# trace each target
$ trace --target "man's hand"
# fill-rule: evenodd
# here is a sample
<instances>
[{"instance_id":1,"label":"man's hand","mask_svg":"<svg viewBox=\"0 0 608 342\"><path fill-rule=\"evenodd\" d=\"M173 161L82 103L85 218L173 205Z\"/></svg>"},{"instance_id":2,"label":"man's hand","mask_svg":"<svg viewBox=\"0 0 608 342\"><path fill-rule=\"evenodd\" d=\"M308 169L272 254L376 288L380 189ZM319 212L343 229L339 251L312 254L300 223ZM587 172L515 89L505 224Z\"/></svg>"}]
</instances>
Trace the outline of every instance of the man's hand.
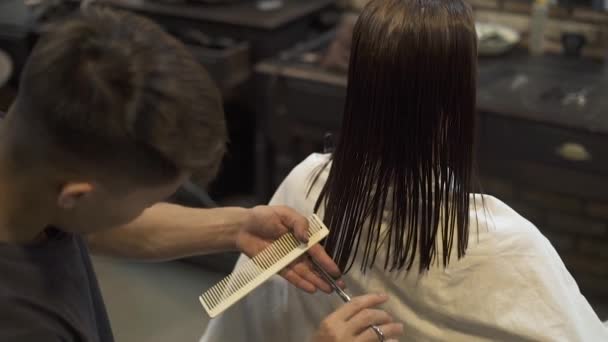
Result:
<instances>
[{"instance_id":1,"label":"man's hand","mask_svg":"<svg viewBox=\"0 0 608 342\"><path fill-rule=\"evenodd\" d=\"M308 220L290 208L279 206L258 206L250 210L251 218L246 226L237 234L236 245L238 249L250 257L254 257L271 243L286 233L291 231L301 242L307 242ZM287 280L297 287L312 294L318 289L330 294L333 288L314 272L312 266L306 257L301 257L283 270L280 274ZM329 273L335 277L340 276L340 270L319 244L309 249L308 254L313 258ZM342 282L338 282L339 286L343 286Z\"/></svg>"}]
</instances>

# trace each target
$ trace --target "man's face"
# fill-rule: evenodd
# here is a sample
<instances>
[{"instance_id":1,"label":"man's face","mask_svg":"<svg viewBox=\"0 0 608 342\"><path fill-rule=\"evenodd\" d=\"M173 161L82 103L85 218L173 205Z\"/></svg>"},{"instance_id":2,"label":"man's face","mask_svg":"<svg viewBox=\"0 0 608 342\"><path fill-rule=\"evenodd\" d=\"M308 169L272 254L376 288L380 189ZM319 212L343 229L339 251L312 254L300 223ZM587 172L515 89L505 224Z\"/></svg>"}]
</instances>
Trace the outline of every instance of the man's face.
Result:
<instances>
[{"instance_id":1,"label":"man's face","mask_svg":"<svg viewBox=\"0 0 608 342\"><path fill-rule=\"evenodd\" d=\"M157 203L166 199L174 193L187 178L184 174L174 181L159 185L149 186L136 185L123 187L118 190L116 183L111 184L79 182L70 183L64 186L57 199L60 215L55 224L65 231L84 234L97 232L117 227L130 222L140 215L144 210Z\"/></svg>"}]
</instances>

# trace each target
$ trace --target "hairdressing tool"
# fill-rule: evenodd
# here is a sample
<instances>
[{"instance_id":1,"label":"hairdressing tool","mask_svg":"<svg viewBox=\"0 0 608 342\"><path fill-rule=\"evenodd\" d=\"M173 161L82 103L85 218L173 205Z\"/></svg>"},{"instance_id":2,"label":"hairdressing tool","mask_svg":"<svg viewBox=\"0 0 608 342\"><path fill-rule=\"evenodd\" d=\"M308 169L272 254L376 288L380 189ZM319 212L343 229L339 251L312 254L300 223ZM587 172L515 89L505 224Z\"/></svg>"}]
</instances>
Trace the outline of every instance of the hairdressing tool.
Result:
<instances>
[{"instance_id":1,"label":"hairdressing tool","mask_svg":"<svg viewBox=\"0 0 608 342\"><path fill-rule=\"evenodd\" d=\"M315 214L308 218L309 224L309 243L302 243L291 233L287 233L271 244L260 253L248 261L237 266L232 273L200 296L199 300L210 317L214 318L244 297L275 274L279 272L328 235L330 231Z\"/></svg>"},{"instance_id":2,"label":"hairdressing tool","mask_svg":"<svg viewBox=\"0 0 608 342\"><path fill-rule=\"evenodd\" d=\"M312 264L316 270L330 285L345 303L351 302L351 297L339 287L333 277L322 268L313 258L309 258ZM372 325L369 327L375 332L378 337L378 339L382 342L384 341L384 334L378 326Z\"/></svg>"}]
</instances>

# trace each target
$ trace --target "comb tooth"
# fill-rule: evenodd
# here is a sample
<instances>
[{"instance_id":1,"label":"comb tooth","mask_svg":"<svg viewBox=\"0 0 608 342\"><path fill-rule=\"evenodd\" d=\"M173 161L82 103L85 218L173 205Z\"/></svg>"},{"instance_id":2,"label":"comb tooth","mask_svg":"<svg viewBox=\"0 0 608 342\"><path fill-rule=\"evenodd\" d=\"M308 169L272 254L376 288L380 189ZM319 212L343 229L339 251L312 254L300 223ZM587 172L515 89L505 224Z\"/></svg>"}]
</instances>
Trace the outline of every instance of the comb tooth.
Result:
<instances>
[{"instance_id":1,"label":"comb tooth","mask_svg":"<svg viewBox=\"0 0 608 342\"><path fill-rule=\"evenodd\" d=\"M215 292L218 296L225 291L228 281L228 277L226 277L214 288Z\"/></svg>"},{"instance_id":2,"label":"comb tooth","mask_svg":"<svg viewBox=\"0 0 608 342\"><path fill-rule=\"evenodd\" d=\"M301 243L300 241L292 237L288 238L290 239L287 239L286 243L290 251L293 250L298 247Z\"/></svg>"},{"instance_id":3,"label":"comb tooth","mask_svg":"<svg viewBox=\"0 0 608 342\"><path fill-rule=\"evenodd\" d=\"M289 247L288 247L286 242L285 241L281 241L281 252L279 253L277 253L277 261L279 260L289 253Z\"/></svg>"},{"instance_id":4,"label":"comb tooth","mask_svg":"<svg viewBox=\"0 0 608 342\"><path fill-rule=\"evenodd\" d=\"M211 308L215 307L216 303L216 298L214 289L209 290L206 295L206 300L209 307Z\"/></svg>"},{"instance_id":5,"label":"comb tooth","mask_svg":"<svg viewBox=\"0 0 608 342\"><path fill-rule=\"evenodd\" d=\"M323 224L323 223L320 218L316 217L315 217L314 221L315 221L317 228L317 230L321 230L324 225Z\"/></svg>"},{"instance_id":6,"label":"comb tooth","mask_svg":"<svg viewBox=\"0 0 608 342\"><path fill-rule=\"evenodd\" d=\"M260 253L253 259L251 260L254 260L256 265L260 270L264 270L265 267L264 266L262 259L262 254Z\"/></svg>"},{"instance_id":7,"label":"comb tooth","mask_svg":"<svg viewBox=\"0 0 608 342\"><path fill-rule=\"evenodd\" d=\"M251 265L247 263L243 265L243 271L245 282L249 282L252 278Z\"/></svg>"},{"instance_id":8,"label":"comb tooth","mask_svg":"<svg viewBox=\"0 0 608 342\"><path fill-rule=\"evenodd\" d=\"M299 241L296 239L290 236L288 240L290 245L290 247L295 248L300 245L300 241Z\"/></svg>"},{"instance_id":9,"label":"comb tooth","mask_svg":"<svg viewBox=\"0 0 608 342\"><path fill-rule=\"evenodd\" d=\"M243 276L246 282L250 281L251 279L251 266L247 264L245 264L243 268Z\"/></svg>"},{"instance_id":10,"label":"comb tooth","mask_svg":"<svg viewBox=\"0 0 608 342\"><path fill-rule=\"evenodd\" d=\"M287 253L292 252L290 251L294 248L293 247L292 241L296 239L295 238L291 236L286 236L286 238L283 242L284 245L287 250Z\"/></svg>"},{"instance_id":11,"label":"comb tooth","mask_svg":"<svg viewBox=\"0 0 608 342\"><path fill-rule=\"evenodd\" d=\"M239 284L242 274L242 270L240 267L233 272L234 276L235 283Z\"/></svg>"},{"instance_id":12,"label":"comb tooth","mask_svg":"<svg viewBox=\"0 0 608 342\"><path fill-rule=\"evenodd\" d=\"M276 256L281 254L283 249L282 248L281 242L282 241L278 240L273 244L272 257L273 261L278 257Z\"/></svg>"},{"instance_id":13,"label":"comb tooth","mask_svg":"<svg viewBox=\"0 0 608 342\"><path fill-rule=\"evenodd\" d=\"M254 271L255 269L256 271L257 273L260 269L260 267L258 263L253 260L252 259L250 265Z\"/></svg>"},{"instance_id":14,"label":"comb tooth","mask_svg":"<svg viewBox=\"0 0 608 342\"><path fill-rule=\"evenodd\" d=\"M289 238L284 241L284 244L288 250L289 251L293 250L294 248L293 240L290 238Z\"/></svg>"},{"instance_id":15,"label":"comb tooth","mask_svg":"<svg viewBox=\"0 0 608 342\"><path fill-rule=\"evenodd\" d=\"M205 294L205 297L207 302L209 306L213 306L213 296L215 291L215 287L210 288Z\"/></svg>"},{"instance_id":16,"label":"comb tooth","mask_svg":"<svg viewBox=\"0 0 608 342\"><path fill-rule=\"evenodd\" d=\"M238 272L234 272L231 281L231 287L229 293L229 295L237 291L240 286L240 279L239 274Z\"/></svg>"},{"instance_id":17,"label":"comb tooth","mask_svg":"<svg viewBox=\"0 0 608 342\"><path fill-rule=\"evenodd\" d=\"M215 294L215 304L216 306L223 301L223 299L227 297L230 294L227 292L227 288L223 288L222 291L216 291Z\"/></svg>"},{"instance_id":18,"label":"comb tooth","mask_svg":"<svg viewBox=\"0 0 608 342\"><path fill-rule=\"evenodd\" d=\"M268 269L273 263L272 257L273 253L273 251L276 247L277 246L273 243L267 250L264 256L264 263L265 269Z\"/></svg>"},{"instance_id":19,"label":"comb tooth","mask_svg":"<svg viewBox=\"0 0 608 342\"><path fill-rule=\"evenodd\" d=\"M229 291L227 292L227 296L231 295L236 292L240 288L239 283L239 278L238 273L234 273L232 277Z\"/></svg>"},{"instance_id":20,"label":"comb tooth","mask_svg":"<svg viewBox=\"0 0 608 342\"><path fill-rule=\"evenodd\" d=\"M273 252L273 247L269 248L267 252L264 257L264 258L266 265L266 269L270 268L272 266L273 262L272 258Z\"/></svg>"},{"instance_id":21,"label":"comb tooth","mask_svg":"<svg viewBox=\"0 0 608 342\"><path fill-rule=\"evenodd\" d=\"M201 296L203 300L206 304L207 306L211 307L210 303L209 296L208 292L206 292Z\"/></svg>"},{"instance_id":22,"label":"comb tooth","mask_svg":"<svg viewBox=\"0 0 608 342\"><path fill-rule=\"evenodd\" d=\"M218 298L214 295L210 295L208 299L208 306L212 309L216 307L218 302L217 299Z\"/></svg>"},{"instance_id":23,"label":"comb tooth","mask_svg":"<svg viewBox=\"0 0 608 342\"><path fill-rule=\"evenodd\" d=\"M249 268L249 264L247 263L243 263L241 267L241 271L242 275L245 280L245 281L249 281L250 272Z\"/></svg>"},{"instance_id":24,"label":"comb tooth","mask_svg":"<svg viewBox=\"0 0 608 342\"><path fill-rule=\"evenodd\" d=\"M244 273L242 269L240 269L238 274L237 277L237 281L239 288L244 286L246 283L245 276L244 278Z\"/></svg>"},{"instance_id":25,"label":"comb tooth","mask_svg":"<svg viewBox=\"0 0 608 342\"><path fill-rule=\"evenodd\" d=\"M318 221L315 219L312 220L313 224L312 225L313 229L311 229L311 233L313 234L319 231L320 226Z\"/></svg>"},{"instance_id":26,"label":"comb tooth","mask_svg":"<svg viewBox=\"0 0 608 342\"><path fill-rule=\"evenodd\" d=\"M211 309L213 307L210 300L208 296L203 296L202 299L203 297L203 302L205 303L207 307Z\"/></svg>"},{"instance_id":27,"label":"comb tooth","mask_svg":"<svg viewBox=\"0 0 608 342\"><path fill-rule=\"evenodd\" d=\"M291 251L291 248L289 243L290 239L290 236L286 236L286 238L281 242L284 250L284 254L280 257L282 257L287 254Z\"/></svg>"},{"instance_id":28,"label":"comb tooth","mask_svg":"<svg viewBox=\"0 0 608 342\"><path fill-rule=\"evenodd\" d=\"M309 227L307 234L311 241L309 244L303 244L291 233L285 234L254 257L241 264L233 272L207 291L201 295L201 300L207 309L215 310L218 314L218 310L221 306L222 311L233 304L262 282L272 275L270 269L280 265L282 267L290 262L303 253L312 245L313 241L318 242L322 237L327 235L327 229L321 220L313 215L308 218L309 222Z\"/></svg>"},{"instance_id":29,"label":"comb tooth","mask_svg":"<svg viewBox=\"0 0 608 342\"><path fill-rule=\"evenodd\" d=\"M268 251L264 251L266 252L262 254L261 259L262 264L264 267L264 269L268 269L269 268L271 264L269 259L269 255Z\"/></svg>"},{"instance_id":30,"label":"comb tooth","mask_svg":"<svg viewBox=\"0 0 608 342\"><path fill-rule=\"evenodd\" d=\"M248 264L248 269L249 267L250 273L252 274L252 278L258 272L256 271L260 268L253 262L252 262Z\"/></svg>"},{"instance_id":31,"label":"comb tooth","mask_svg":"<svg viewBox=\"0 0 608 342\"><path fill-rule=\"evenodd\" d=\"M221 297L220 292L218 292L217 290L213 292L211 296L212 302L212 306L215 307L216 307L221 300Z\"/></svg>"},{"instance_id":32,"label":"comb tooth","mask_svg":"<svg viewBox=\"0 0 608 342\"><path fill-rule=\"evenodd\" d=\"M293 239L292 236L287 236L285 240L283 242L284 245L287 250L287 252L290 252L292 249L292 243Z\"/></svg>"},{"instance_id":33,"label":"comb tooth","mask_svg":"<svg viewBox=\"0 0 608 342\"><path fill-rule=\"evenodd\" d=\"M311 235L317 229L318 225L315 219L313 218L311 218L309 222L309 235Z\"/></svg>"},{"instance_id":34,"label":"comb tooth","mask_svg":"<svg viewBox=\"0 0 608 342\"><path fill-rule=\"evenodd\" d=\"M226 279L225 277L217 286L212 289L211 293L210 293L214 308L220 302L222 295L222 293L225 291Z\"/></svg>"},{"instance_id":35,"label":"comb tooth","mask_svg":"<svg viewBox=\"0 0 608 342\"><path fill-rule=\"evenodd\" d=\"M240 287L244 286L247 282L246 271L244 267L241 267L239 270L239 287Z\"/></svg>"},{"instance_id":36,"label":"comb tooth","mask_svg":"<svg viewBox=\"0 0 608 342\"><path fill-rule=\"evenodd\" d=\"M233 273L226 278L226 281L224 289L222 292L221 296L225 298L226 297L230 296L232 292L233 282L233 277L234 279Z\"/></svg>"},{"instance_id":37,"label":"comb tooth","mask_svg":"<svg viewBox=\"0 0 608 342\"><path fill-rule=\"evenodd\" d=\"M272 262L275 263L280 259L283 254L285 254L285 244L282 242L284 241L277 241L277 247L272 255Z\"/></svg>"},{"instance_id":38,"label":"comb tooth","mask_svg":"<svg viewBox=\"0 0 608 342\"><path fill-rule=\"evenodd\" d=\"M290 248L291 249L292 249L300 245L301 243L299 240L294 237L290 236L286 241L286 242Z\"/></svg>"},{"instance_id":39,"label":"comb tooth","mask_svg":"<svg viewBox=\"0 0 608 342\"><path fill-rule=\"evenodd\" d=\"M256 266L256 267L261 268L261 264L259 260L259 255L249 260Z\"/></svg>"},{"instance_id":40,"label":"comb tooth","mask_svg":"<svg viewBox=\"0 0 608 342\"><path fill-rule=\"evenodd\" d=\"M254 279L260 272L258 271L259 269L259 267L253 263L252 263L248 265L250 277L250 279Z\"/></svg>"},{"instance_id":41,"label":"comb tooth","mask_svg":"<svg viewBox=\"0 0 608 342\"><path fill-rule=\"evenodd\" d=\"M215 307L219 301L219 292L216 290L218 289L213 289L209 295L210 303L212 307Z\"/></svg>"}]
</instances>

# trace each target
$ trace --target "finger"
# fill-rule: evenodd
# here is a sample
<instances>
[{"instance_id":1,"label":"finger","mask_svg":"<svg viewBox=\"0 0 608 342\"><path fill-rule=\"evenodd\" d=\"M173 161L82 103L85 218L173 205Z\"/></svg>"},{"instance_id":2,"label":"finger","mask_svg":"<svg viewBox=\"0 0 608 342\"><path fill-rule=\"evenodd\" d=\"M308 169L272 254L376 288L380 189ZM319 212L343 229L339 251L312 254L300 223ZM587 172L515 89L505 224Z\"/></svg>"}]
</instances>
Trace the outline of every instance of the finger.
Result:
<instances>
[{"instance_id":1,"label":"finger","mask_svg":"<svg viewBox=\"0 0 608 342\"><path fill-rule=\"evenodd\" d=\"M383 294L370 294L354 298L352 301L346 304L336 311L335 314L337 318L346 321L352 317L359 312L365 309L374 307L383 303L389 298Z\"/></svg>"},{"instance_id":2,"label":"finger","mask_svg":"<svg viewBox=\"0 0 608 342\"><path fill-rule=\"evenodd\" d=\"M308 254L326 271L335 278L340 278L341 274L340 270L337 265L334 261L326 252L324 248L320 245L315 245L308 250Z\"/></svg>"},{"instance_id":3,"label":"finger","mask_svg":"<svg viewBox=\"0 0 608 342\"><path fill-rule=\"evenodd\" d=\"M308 221L305 217L301 215L293 209L286 207L276 207L275 209L282 221L287 227L289 229L294 232L294 235L301 241L305 243L309 242L308 233L308 227L309 229Z\"/></svg>"},{"instance_id":4,"label":"finger","mask_svg":"<svg viewBox=\"0 0 608 342\"><path fill-rule=\"evenodd\" d=\"M311 283L317 288L326 293L332 293L332 287L327 282L314 272L311 263L306 259L302 258L302 259L293 264L292 269L301 277Z\"/></svg>"},{"instance_id":5,"label":"finger","mask_svg":"<svg viewBox=\"0 0 608 342\"><path fill-rule=\"evenodd\" d=\"M281 272L280 275L293 285L302 290L311 294L316 292L316 288L315 285L306 280L300 276L292 269L288 267Z\"/></svg>"},{"instance_id":6,"label":"finger","mask_svg":"<svg viewBox=\"0 0 608 342\"><path fill-rule=\"evenodd\" d=\"M404 330L402 323L390 323L379 326L384 336L384 340L386 341L390 339L396 339L400 338L403 334ZM380 340L378 336L374 330L370 327L357 336L354 341L357 342L377 342Z\"/></svg>"},{"instance_id":7,"label":"finger","mask_svg":"<svg viewBox=\"0 0 608 342\"><path fill-rule=\"evenodd\" d=\"M368 329L370 325L374 325L379 326L393 322L392 318L389 314L382 310L372 309L365 309L353 316L347 323L347 328L349 332L353 335L358 335Z\"/></svg>"}]
</instances>

